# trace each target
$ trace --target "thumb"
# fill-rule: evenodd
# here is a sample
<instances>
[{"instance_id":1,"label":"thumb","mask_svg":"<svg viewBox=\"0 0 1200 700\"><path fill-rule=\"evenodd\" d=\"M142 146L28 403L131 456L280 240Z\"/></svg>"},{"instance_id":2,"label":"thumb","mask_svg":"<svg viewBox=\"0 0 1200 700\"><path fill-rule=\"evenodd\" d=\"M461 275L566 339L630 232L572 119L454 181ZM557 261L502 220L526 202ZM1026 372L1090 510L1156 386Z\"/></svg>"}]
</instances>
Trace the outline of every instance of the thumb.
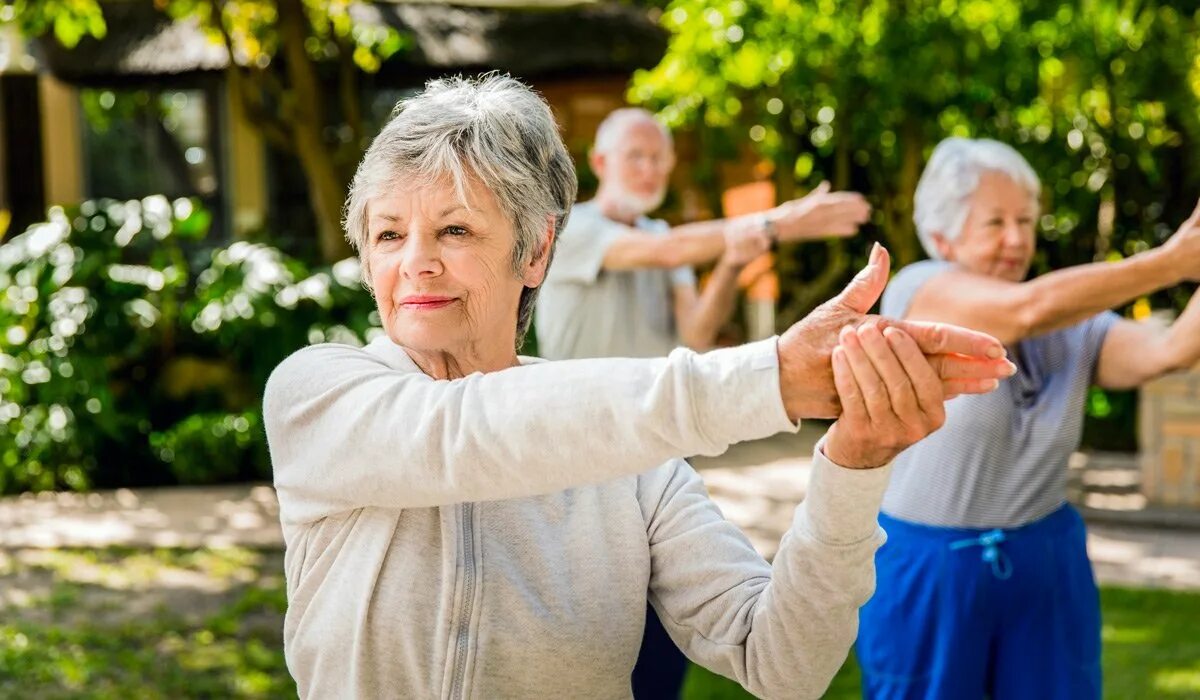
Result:
<instances>
[{"instance_id":1,"label":"thumb","mask_svg":"<svg viewBox=\"0 0 1200 700\"><path fill-rule=\"evenodd\" d=\"M819 195L827 193L830 191L830 184L828 180L824 180L815 188L809 194Z\"/></svg>"},{"instance_id":2,"label":"thumb","mask_svg":"<svg viewBox=\"0 0 1200 700\"><path fill-rule=\"evenodd\" d=\"M877 243L874 243L868 263L834 300L858 313L866 314L880 297L887 283L890 265L890 257L886 249Z\"/></svg>"}]
</instances>

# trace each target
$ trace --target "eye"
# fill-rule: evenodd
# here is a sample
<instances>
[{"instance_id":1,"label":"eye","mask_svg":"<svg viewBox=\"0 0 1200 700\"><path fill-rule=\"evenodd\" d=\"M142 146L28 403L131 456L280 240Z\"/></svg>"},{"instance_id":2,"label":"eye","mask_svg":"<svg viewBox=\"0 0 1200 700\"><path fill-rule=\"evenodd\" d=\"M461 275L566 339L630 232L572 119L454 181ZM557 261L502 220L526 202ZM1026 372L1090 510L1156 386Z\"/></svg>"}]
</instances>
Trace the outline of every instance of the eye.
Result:
<instances>
[{"instance_id":1,"label":"eye","mask_svg":"<svg viewBox=\"0 0 1200 700\"><path fill-rule=\"evenodd\" d=\"M376 241L379 242L397 240L400 238L400 234L392 230L383 230L376 235Z\"/></svg>"},{"instance_id":2,"label":"eye","mask_svg":"<svg viewBox=\"0 0 1200 700\"><path fill-rule=\"evenodd\" d=\"M451 225L442 229L442 233L448 235L457 237L466 235L470 232L465 228L461 226Z\"/></svg>"},{"instance_id":3,"label":"eye","mask_svg":"<svg viewBox=\"0 0 1200 700\"><path fill-rule=\"evenodd\" d=\"M986 223L987 226L1003 226L1003 218L996 217L988 220Z\"/></svg>"}]
</instances>

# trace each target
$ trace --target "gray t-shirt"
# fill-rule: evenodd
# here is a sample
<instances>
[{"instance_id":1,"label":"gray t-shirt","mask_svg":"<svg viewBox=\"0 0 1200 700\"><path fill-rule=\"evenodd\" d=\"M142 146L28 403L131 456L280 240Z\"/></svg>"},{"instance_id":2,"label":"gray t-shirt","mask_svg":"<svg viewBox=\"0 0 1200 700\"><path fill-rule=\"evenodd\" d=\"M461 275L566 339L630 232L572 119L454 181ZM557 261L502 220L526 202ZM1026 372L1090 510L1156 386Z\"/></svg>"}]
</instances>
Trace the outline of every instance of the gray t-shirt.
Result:
<instances>
[{"instance_id":1,"label":"gray t-shirt","mask_svg":"<svg viewBox=\"0 0 1200 700\"><path fill-rule=\"evenodd\" d=\"M945 426L901 454L895 461L894 473L883 503L883 512L904 520L943 527L1006 528L1033 522L1053 512L1066 501L1067 461L1081 439L1085 402L1107 331L1120 316L1106 311L1073 326L1018 342L1009 348L1010 359L1019 367L1016 375L1000 382L999 388L990 394L959 397L948 402ZM924 261L901 269L886 290L882 304L882 315L900 319L905 315L917 290L928 280L954 266L946 261Z\"/></svg>"},{"instance_id":2,"label":"gray t-shirt","mask_svg":"<svg viewBox=\"0 0 1200 700\"><path fill-rule=\"evenodd\" d=\"M550 359L569 359L603 357L664 357L680 344L673 314L672 289L679 285L695 286L695 274L688 266L669 270L652 268L622 271L603 270L603 259L612 242L628 230L626 226L606 218L593 201L574 205L538 299L535 319L540 356ZM638 229L660 235L668 235L669 225L664 221L641 218L635 223Z\"/></svg>"}]
</instances>

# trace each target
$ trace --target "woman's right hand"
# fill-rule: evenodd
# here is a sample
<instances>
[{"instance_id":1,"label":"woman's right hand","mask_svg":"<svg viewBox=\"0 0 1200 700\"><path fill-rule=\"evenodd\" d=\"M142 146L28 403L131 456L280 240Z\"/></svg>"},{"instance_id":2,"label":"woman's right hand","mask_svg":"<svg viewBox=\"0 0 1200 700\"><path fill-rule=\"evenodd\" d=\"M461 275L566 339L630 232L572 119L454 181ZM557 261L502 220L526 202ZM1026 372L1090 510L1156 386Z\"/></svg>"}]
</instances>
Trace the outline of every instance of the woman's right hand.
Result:
<instances>
[{"instance_id":1,"label":"woman's right hand","mask_svg":"<svg viewBox=\"0 0 1200 700\"><path fill-rule=\"evenodd\" d=\"M792 421L810 418L835 418L843 412L831 366L832 353L845 326L857 327L868 321L901 330L914 341L942 381L942 391L948 397L965 393L985 393L995 388L995 381L1012 375L1016 369L1005 357L1005 350L999 341L989 335L949 324L901 321L866 315L881 295L887 283L889 260L886 250L877 244L871 252L870 262L841 293L820 306L781 335L778 344L780 383L784 408Z\"/></svg>"},{"instance_id":2,"label":"woman's right hand","mask_svg":"<svg viewBox=\"0 0 1200 700\"><path fill-rule=\"evenodd\" d=\"M1200 201L1190 216L1162 247L1162 253L1171 264L1177 281L1188 281L1193 282L1200 281Z\"/></svg>"},{"instance_id":3,"label":"woman's right hand","mask_svg":"<svg viewBox=\"0 0 1200 700\"><path fill-rule=\"evenodd\" d=\"M878 322L867 322L856 329L844 328L832 356L832 370L842 408L841 416L830 428L822 445L823 453L834 463L847 468L873 468L885 465L910 446L941 427L945 420L943 382L914 340L906 333L896 328L882 328Z\"/></svg>"}]
</instances>

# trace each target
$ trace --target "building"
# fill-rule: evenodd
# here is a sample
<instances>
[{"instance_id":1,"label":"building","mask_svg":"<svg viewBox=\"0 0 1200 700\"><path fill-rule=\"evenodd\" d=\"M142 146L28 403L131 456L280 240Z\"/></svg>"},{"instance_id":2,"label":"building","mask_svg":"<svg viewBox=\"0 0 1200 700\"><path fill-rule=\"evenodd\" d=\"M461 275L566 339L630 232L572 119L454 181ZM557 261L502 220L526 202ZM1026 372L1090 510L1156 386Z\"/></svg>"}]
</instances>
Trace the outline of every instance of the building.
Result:
<instances>
[{"instance_id":1,"label":"building","mask_svg":"<svg viewBox=\"0 0 1200 700\"><path fill-rule=\"evenodd\" d=\"M108 32L104 40L86 38L69 51L47 37L25 42L9 27L0 47L0 203L2 230L18 232L44 216L45 206L104 196L130 199L154 193L198 197L214 211L214 235L221 239L268 231L276 238L302 240L313 236L307 188L294 157L272 146L235 97L226 48L205 35L195 20L172 20L147 0L104 0ZM517 3L489 0L470 5L381 1L365 6L362 20L394 28L409 39L409 46L384 62L377 74L362 75L359 99L366 133L378 129L396 101L436 75L502 70L531 83L547 97L563 127L567 143L580 163L600 118L624 102L624 90L633 71L656 64L665 49L666 35L646 11L627 4L545 0Z\"/></svg>"}]
</instances>

